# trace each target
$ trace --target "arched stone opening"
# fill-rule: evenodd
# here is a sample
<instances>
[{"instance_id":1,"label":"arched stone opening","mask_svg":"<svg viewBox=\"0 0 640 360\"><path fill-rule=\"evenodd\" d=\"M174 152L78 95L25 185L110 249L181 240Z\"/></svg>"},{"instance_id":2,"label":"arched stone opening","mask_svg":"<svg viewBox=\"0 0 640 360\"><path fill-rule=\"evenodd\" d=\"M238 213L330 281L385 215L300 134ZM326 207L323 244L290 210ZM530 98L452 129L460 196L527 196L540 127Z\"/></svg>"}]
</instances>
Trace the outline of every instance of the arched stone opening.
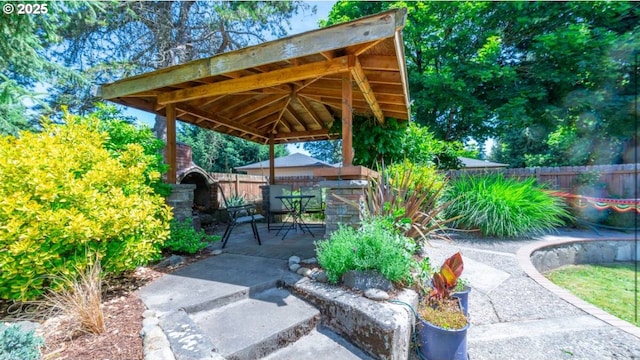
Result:
<instances>
[{"instance_id":1,"label":"arched stone opening","mask_svg":"<svg viewBox=\"0 0 640 360\"><path fill-rule=\"evenodd\" d=\"M199 212L209 212L214 208L211 200L212 198L212 188L211 183L204 174L197 171L192 171L185 174L180 181L180 184L192 184L196 186L194 190L194 199L193 208Z\"/></svg>"}]
</instances>

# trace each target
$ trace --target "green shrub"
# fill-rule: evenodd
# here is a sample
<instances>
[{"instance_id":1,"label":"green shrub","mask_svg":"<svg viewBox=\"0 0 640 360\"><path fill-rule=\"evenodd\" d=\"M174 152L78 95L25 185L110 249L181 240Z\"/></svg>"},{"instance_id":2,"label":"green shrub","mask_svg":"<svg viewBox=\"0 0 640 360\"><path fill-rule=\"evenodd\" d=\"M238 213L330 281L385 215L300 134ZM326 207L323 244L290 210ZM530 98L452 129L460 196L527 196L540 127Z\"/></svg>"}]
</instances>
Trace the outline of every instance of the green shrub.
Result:
<instances>
[{"instance_id":1,"label":"green shrub","mask_svg":"<svg viewBox=\"0 0 640 360\"><path fill-rule=\"evenodd\" d=\"M364 222L359 229L343 226L333 233L328 240L323 240L315 242L318 261L327 273L329 280L333 283L338 282L344 273L351 270L376 270L392 282L411 282L411 269L416 265L412 257L415 251L415 243L410 239L400 234L393 229L392 223L385 219L374 217Z\"/></svg>"},{"instance_id":2,"label":"green shrub","mask_svg":"<svg viewBox=\"0 0 640 360\"><path fill-rule=\"evenodd\" d=\"M162 249L173 253L194 254L208 246L212 242L218 241L222 238L220 236L208 235L203 230L197 231L193 227L191 218L188 218L183 221L179 221L175 219L171 221L170 232L170 236L163 244Z\"/></svg>"},{"instance_id":3,"label":"green shrub","mask_svg":"<svg viewBox=\"0 0 640 360\"><path fill-rule=\"evenodd\" d=\"M0 360L14 360L18 359L23 360L36 360L41 358L40 349L44 344L42 338L35 336L34 331L26 331L17 325L11 325L7 326L0 322Z\"/></svg>"},{"instance_id":4,"label":"green shrub","mask_svg":"<svg viewBox=\"0 0 640 360\"><path fill-rule=\"evenodd\" d=\"M22 132L19 137L0 136L0 266L0 298L25 300L37 298L48 288L56 289L60 287L54 278L59 275L71 275L83 270L98 256L106 273L119 273L144 264L160 255L158 246L169 234L170 209L148 184L148 178L157 179L162 174L147 171L151 160L140 145L130 143L114 158L106 148L107 136L97 130L99 121L95 117L80 118L65 114L65 125L44 124L41 133Z\"/></svg>"},{"instance_id":5,"label":"green shrub","mask_svg":"<svg viewBox=\"0 0 640 360\"><path fill-rule=\"evenodd\" d=\"M132 144L139 144L142 148L147 166L144 172L144 178L147 184L152 187L157 194L163 196L168 196L171 192L171 186L163 181L157 174L165 173L168 169L168 165L164 163L164 159L162 153L164 146L164 142L156 138L152 131L149 127L145 126L139 128L123 120L118 119L120 114L113 107L101 105L100 110L94 114L101 120L99 123L99 130L107 134L105 145L111 156L117 158Z\"/></svg>"},{"instance_id":6,"label":"green shrub","mask_svg":"<svg viewBox=\"0 0 640 360\"><path fill-rule=\"evenodd\" d=\"M390 177L391 185L402 179L404 174L409 177L407 180L407 190L412 191L416 189L423 189L427 188L430 192L430 196L439 195L439 193L444 187L446 183L446 177L443 173L438 171L434 166L412 164L410 161L406 160L403 162L393 164L385 169L386 174Z\"/></svg>"},{"instance_id":7,"label":"green shrub","mask_svg":"<svg viewBox=\"0 0 640 360\"><path fill-rule=\"evenodd\" d=\"M480 176L463 176L451 182L445 197L453 202L445 210L445 217L461 216L452 224L461 229L479 229L484 236L511 237L542 233L562 224L569 214L562 199L551 195L536 185L534 179L519 181L504 178L501 174Z\"/></svg>"}]
</instances>

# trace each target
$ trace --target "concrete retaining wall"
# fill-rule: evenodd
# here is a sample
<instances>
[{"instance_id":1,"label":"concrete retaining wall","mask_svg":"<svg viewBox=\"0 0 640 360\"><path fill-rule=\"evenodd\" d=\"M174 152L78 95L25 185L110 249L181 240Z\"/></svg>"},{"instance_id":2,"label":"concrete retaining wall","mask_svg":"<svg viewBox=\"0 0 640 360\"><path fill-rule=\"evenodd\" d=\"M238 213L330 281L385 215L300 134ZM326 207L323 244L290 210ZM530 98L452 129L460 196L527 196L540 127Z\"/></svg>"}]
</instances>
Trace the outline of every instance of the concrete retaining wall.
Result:
<instances>
[{"instance_id":1,"label":"concrete retaining wall","mask_svg":"<svg viewBox=\"0 0 640 360\"><path fill-rule=\"evenodd\" d=\"M349 290L304 279L299 281L285 281L286 285L296 294L320 309L323 324L377 359L394 360L405 360L409 357L411 341L415 317L410 309L405 305L369 300ZM397 296L398 300L416 309L418 305L418 296L414 291L404 290Z\"/></svg>"},{"instance_id":2,"label":"concrete retaining wall","mask_svg":"<svg viewBox=\"0 0 640 360\"><path fill-rule=\"evenodd\" d=\"M552 245L540 248L534 251L531 255L531 261L535 268L540 272L545 272L565 265L624 262L629 262L634 261L638 258L637 253L634 258L635 241L626 240L588 240L586 241L578 241Z\"/></svg>"}]
</instances>

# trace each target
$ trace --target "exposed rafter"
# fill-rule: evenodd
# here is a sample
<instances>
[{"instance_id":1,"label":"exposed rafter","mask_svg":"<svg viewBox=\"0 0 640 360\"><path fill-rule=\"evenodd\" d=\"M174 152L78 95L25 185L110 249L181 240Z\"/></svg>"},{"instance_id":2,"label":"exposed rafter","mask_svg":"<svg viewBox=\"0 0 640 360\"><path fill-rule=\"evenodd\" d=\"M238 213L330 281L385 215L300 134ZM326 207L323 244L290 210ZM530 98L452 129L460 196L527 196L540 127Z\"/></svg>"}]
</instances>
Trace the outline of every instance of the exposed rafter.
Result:
<instances>
[{"instance_id":1,"label":"exposed rafter","mask_svg":"<svg viewBox=\"0 0 640 360\"><path fill-rule=\"evenodd\" d=\"M375 116L379 122L388 117L410 119L405 64L400 33L406 18L406 9L395 9L349 22L293 36L128 78L101 86L100 94L106 99L164 116L169 104L174 104L176 115L181 121L260 143L267 143L271 134L275 143L322 140L336 137L322 130L346 116L345 107L351 112ZM344 104L343 79L347 74L353 79L349 102ZM306 131L312 135L303 136Z\"/></svg>"},{"instance_id":2,"label":"exposed rafter","mask_svg":"<svg viewBox=\"0 0 640 360\"><path fill-rule=\"evenodd\" d=\"M351 70L354 79L356 83L360 89L366 101L369 105L374 115L380 124L384 122L384 116L382 111L369 82L361 66L359 61L356 59L354 66Z\"/></svg>"},{"instance_id":3,"label":"exposed rafter","mask_svg":"<svg viewBox=\"0 0 640 360\"><path fill-rule=\"evenodd\" d=\"M252 90L279 85L306 79L327 75L341 73L348 71L355 60L354 57L348 56L339 58L287 68L276 70L270 72L257 74L191 88L178 90L162 94L157 97L159 104L164 104L182 102L206 97Z\"/></svg>"}]
</instances>

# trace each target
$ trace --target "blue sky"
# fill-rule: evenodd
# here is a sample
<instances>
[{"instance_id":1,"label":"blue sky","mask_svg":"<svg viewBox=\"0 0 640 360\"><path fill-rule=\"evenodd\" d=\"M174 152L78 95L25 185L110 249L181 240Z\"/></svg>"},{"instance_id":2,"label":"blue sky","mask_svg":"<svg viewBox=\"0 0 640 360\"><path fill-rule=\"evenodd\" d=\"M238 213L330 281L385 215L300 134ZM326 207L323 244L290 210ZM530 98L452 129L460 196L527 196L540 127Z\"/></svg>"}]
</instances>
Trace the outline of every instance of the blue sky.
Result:
<instances>
[{"instance_id":1,"label":"blue sky","mask_svg":"<svg viewBox=\"0 0 640 360\"><path fill-rule=\"evenodd\" d=\"M291 20L291 30L289 31L289 35L297 34L317 29L319 20L326 19L335 1L306 1L306 3L316 7L316 13L312 14L308 11L304 11L300 13ZM142 122L152 127L154 120L154 115L146 112L131 108L125 111L128 115L134 116ZM288 148L291 153L300 152L308 155L310 154L299 146L299 147L294 144L289 144Z\"/></svg>"}]
</instances>

